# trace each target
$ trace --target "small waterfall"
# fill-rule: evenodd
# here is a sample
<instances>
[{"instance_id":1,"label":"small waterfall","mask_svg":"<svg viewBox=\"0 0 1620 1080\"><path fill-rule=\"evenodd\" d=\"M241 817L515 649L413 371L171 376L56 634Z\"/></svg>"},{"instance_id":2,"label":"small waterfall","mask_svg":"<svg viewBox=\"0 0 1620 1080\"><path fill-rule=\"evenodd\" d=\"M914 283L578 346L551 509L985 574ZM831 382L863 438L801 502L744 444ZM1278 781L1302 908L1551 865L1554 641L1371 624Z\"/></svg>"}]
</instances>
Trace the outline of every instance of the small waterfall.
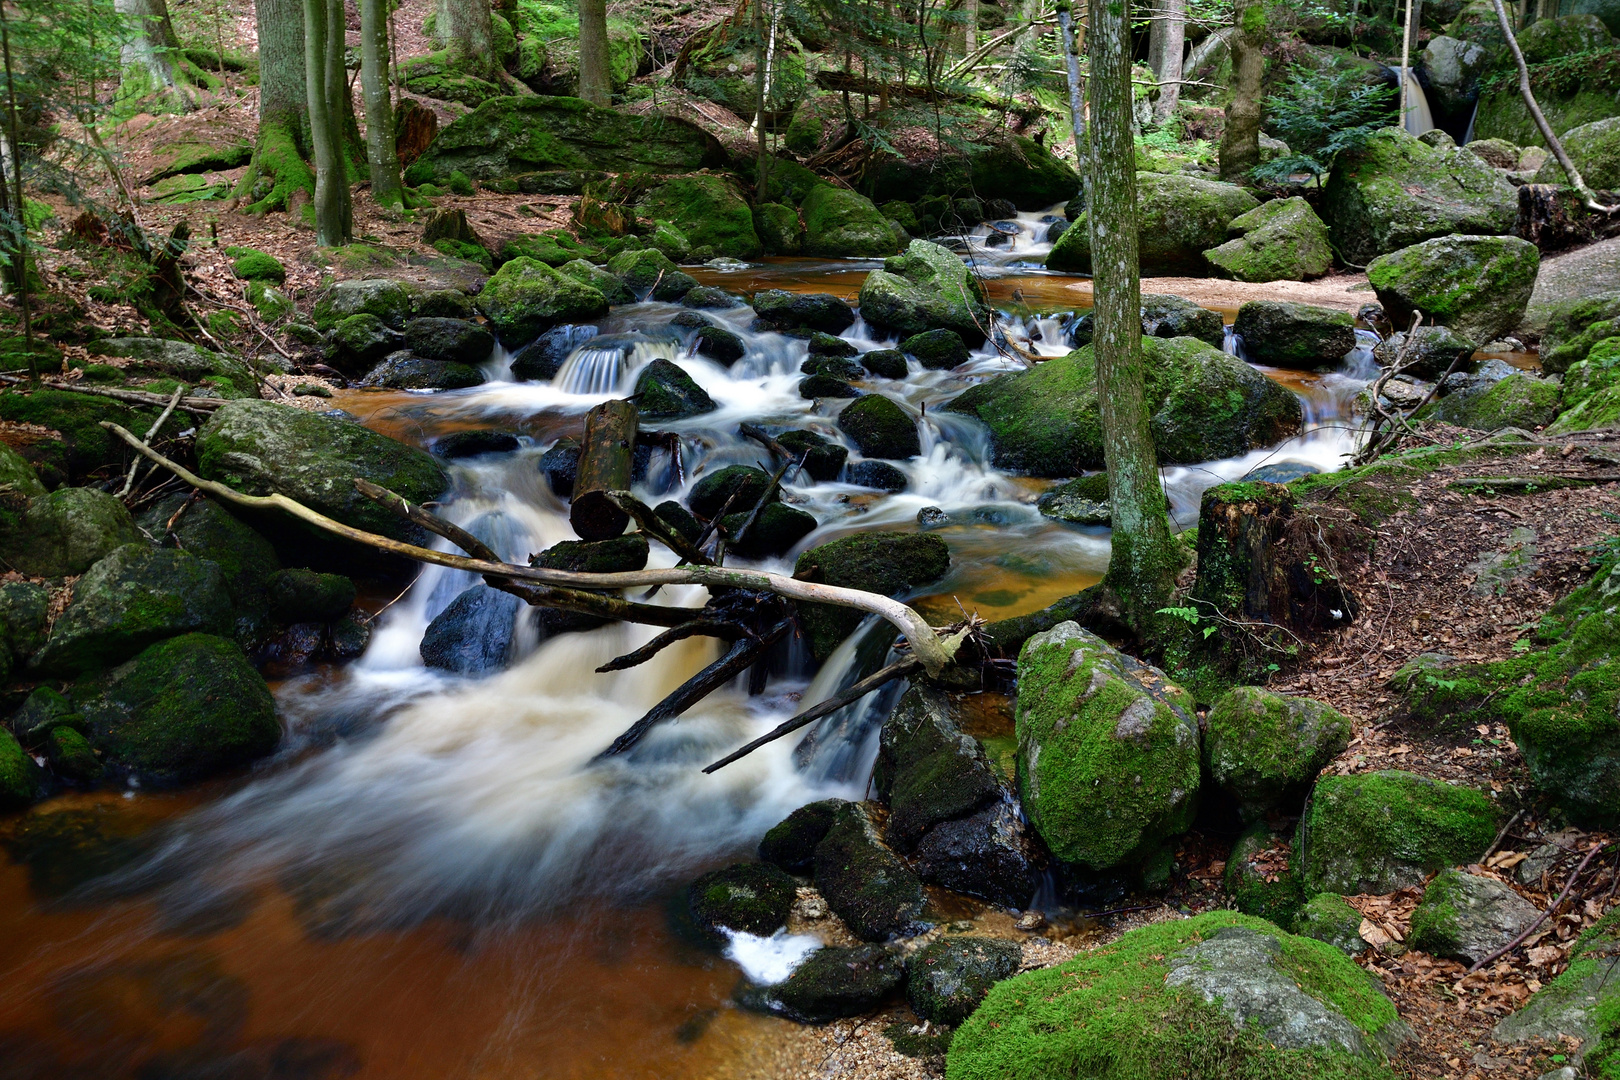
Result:
<instances>
[{"instance_id":1,"label":"small waterfall","mask_svg":"<svg viewBox=\"0 0 1620 1080\"><path fill-rule=\"evenodd\" d=\"M1463 137L1459 144L1465 146L1474 140L1475 127L1480 106L1480 101L1477 96L1471 110L1469 120Z\"/></svg>"},{"instance_id":2,"label":"small waterfall","mask_svg":"<svg viewBox=\"0 0 1620 1080\"><path fill-rule=\"evenodd\" d=\"M1405 111L1402 124L1408 133L1417 136L1434 128L1432 113L1424 91L1412 68L1405 68L1400 73L1404 83L1405 97Z\"/></svg>"},{"instance_id":3,"label":"small waterfall","mask_svg":"<svg viewBox=\"0 0 1620 1080\"><path fill-rule=\"evenodd\" d=\"M1244 348L1244 342L1242 336L1236 333L1233 325L1229 324L1224 326L1223 351L1227 354L1235 357L1247 363L1250 362Z\"/></svg>"},{"instance_id":4,"label":"small waterfall","mask_svg":"<svg viewBox=\"0 0 1620 1080\"><path fill-rule=\"evenodd\" d=\"M629 375L654 359L660 358L673 360L679 351L680 341L676 336L653 336L631 333L595 336L573 350L552 381L556 388L567 393L586 395L608 394L620 390Z\"/></svg>"}]
</instances>

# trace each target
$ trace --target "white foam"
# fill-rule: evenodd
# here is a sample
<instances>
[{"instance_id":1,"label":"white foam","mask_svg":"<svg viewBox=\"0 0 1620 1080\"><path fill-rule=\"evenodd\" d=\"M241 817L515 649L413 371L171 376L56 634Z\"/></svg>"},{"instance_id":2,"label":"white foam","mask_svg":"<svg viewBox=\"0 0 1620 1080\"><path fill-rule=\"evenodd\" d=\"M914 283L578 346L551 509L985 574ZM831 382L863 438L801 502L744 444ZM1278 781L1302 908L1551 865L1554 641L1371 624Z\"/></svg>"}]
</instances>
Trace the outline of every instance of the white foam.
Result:
<instances>
[{"instance_id":1,"label":"white foam","mask_svg":"<svg viewBox=\"0 0 1620 1080\"><path fill-rule=\"evenodd\" d=\"M723 954L739 966L749 981L757 985L775 985L784 981L813 953L822 947L822 942L813 935L789 935L784 927L768 938L722 928L731 939Z\"/></svg>"}]
</instances>

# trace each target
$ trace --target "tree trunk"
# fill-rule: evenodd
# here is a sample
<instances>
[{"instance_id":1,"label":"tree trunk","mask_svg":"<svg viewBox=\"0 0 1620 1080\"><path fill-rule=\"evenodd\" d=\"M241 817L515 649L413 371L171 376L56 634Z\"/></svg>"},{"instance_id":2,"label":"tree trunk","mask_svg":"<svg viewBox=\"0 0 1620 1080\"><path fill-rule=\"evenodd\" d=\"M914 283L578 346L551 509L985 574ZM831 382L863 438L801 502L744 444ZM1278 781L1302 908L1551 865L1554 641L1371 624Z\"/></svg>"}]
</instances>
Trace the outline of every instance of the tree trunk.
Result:
<instances>
[{"instance_id":1,"label":"tree trunk","mask_svg":"<svg viewBox=\"0 0 1620 1080\"><path fill-rule=\"evenodd\" d=\"M294 209L314 195L314 176L307 163L312 149L309 122L309 104L305 56L303 0L255 0L254 8L260 59L259 124L253 161L236 193L251 202L245 209L252 213Z\"/></svg>"},{"instance_id":2,"label":"tree trunk","mask_svg":"<svg viewBox=\"0 0 1620 1080\"><path fill-rule=\"evenodd\" d=\"M447 63L452 69L486 79L494 79L499 63L494 54L494 32L488 0L440 0L436 21L436 34L448 49Z\"/></svg>"},{"instance_id":3,"label":"tree trunk","mask_svg":"<svg viewBox=\"0 0 1620 1080\"><path fill-rule=\"evenodd\" d=\"M402 206L402 195L399 159L396 151L395 130L388 80L388 23L383 0L360 0L361 27L361 83L367 121L366 141L372 196L381 205Z\"/></svg>"},{"instance_id":4,"label":"tree trunk","mask_svg":"<svg viewBox=\"0 0 1620 1080\"><path fill-rule=\"evenodd\" d=\"M1153 23L1153 34L1158 45L1159 55L1153 69L1158 82L1160 95L1154 107L1154 120L1161 124L1173 115L1179 103L1185 46L1185 16L1186 0L1160 0L1162 18Z\"/></svg>"},{"instance_id":5,"label":"tree trunk","mask_svg":"<svg viewBox=\"0 0 1620 1080\"><path fill-rule=\"evenodd\" d=\"M1262 117L1261 97L1264 67L1263 51L1267 28L1264 0L1238 0L1235 31L1231 41L1233 56L1233 99L1226 109L1224 130L1219 150L1220 177L1223 181L1242 182L1260 162L1259 141Z\"/></svg>"},{"instance_id":6,"label":"tree trunk","mask_svg":"<svg viewBox=\"0 0 1620 1080\"><path fill-rule=\"evenodd\" d=\"M165 0L114 0L115 10L127 21L129 36L121 48L121 75L118 96L121 101L140 102L146 111L189 111L194 103L189 92L189 78L176 64L179 43L172 26Z\"/></svg>"},{"instance_id":7,"label":"tree trunk","mask_svg":"<svg viewBox=\"0 0 1620 1080\"><path fill-rule=\"evenodd\" d=\"M611 102L612 83L609 66L605 0L580 0L579 7L579 97L592 104L607 107Z\"/></svg>"},{"instance_id":8,"label":"tree trunk","mask_svg":"<svg viewBox=\"0 0 1620 1080\"><path fill-rule=\"evenodd\" d=\"M611 497L610 492L630 490L634 448L639 424L639 414L634 404L625 400L616 399L607 401L591 409L587 414L570 513L570 524L583 540L606 540L622 535L630 517Z\"/></svg>"},{"instance_id":9,"label":"tree trunk","mask_svg":"<svg viewBox=\"0 0 1620 1080\"><path fill-rule=\"evenodd\" d=\"M1132 103L1130 14L1128 0L1091 0L1089 38L1091 105L1088 216L1093 255L1094 339L1100 416L1113 517L1111 557L1104 584L1116 594L1125 623L1145 637L1159 609L1167 605L1181 561L1170 532L1144 395Z\"/></svg>"},{"instance_id":10,"label":"tree trunk","mask_svg":"<svg viewBox=\"0 0 1620 1080\"><path fill-rule=\"evenodd\" d=\"M347 164L343 147L342 112L337 106L339 95L347 98L347 86L342 65L343 19L342 0L304 0L305 26L306 78L309 117L315 164L315 201L317 244L330 247L346 245L351 234Z\"/></svg>"},{"instance_id":11,"label":"tree trunk","mask_svg":"<svg viewBox=\"0 0 1620 1080\"><path fill-rule=\"evenodd\" d=\"M1088 175L1082 81L1079 68L1079 51L1076 40L1076 29L1069 0L1062 0L1057 8L1060 22L1061 46L1065 56L1068 99L1076 162L1076 171L1082 176L1082 184Z\"/></svg>"}]
</instances>

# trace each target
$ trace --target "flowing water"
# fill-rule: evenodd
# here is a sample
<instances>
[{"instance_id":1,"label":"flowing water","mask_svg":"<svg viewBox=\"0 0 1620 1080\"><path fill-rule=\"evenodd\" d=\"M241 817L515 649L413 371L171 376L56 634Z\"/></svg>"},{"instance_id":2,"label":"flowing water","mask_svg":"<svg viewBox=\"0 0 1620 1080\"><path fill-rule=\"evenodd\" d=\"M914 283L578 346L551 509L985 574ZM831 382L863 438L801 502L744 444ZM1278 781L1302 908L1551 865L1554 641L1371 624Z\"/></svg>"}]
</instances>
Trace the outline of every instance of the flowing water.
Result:
<instances>
[{"instance_id":1,"label":"flowing water","mask_svg":"<svg viewBox=\"0 0 1620 1080\"><path fill-rule=\"evenodd\" d=\"M808 947L802 940L737 940L721 958L672 930L669 896L695 873L747 853L765 830L796 806L824 796L862 797L875 753L876 727L898 689L880 692L817 725L802 743L783 739L711 777L699 768L882 662L883 642L857 634L818 669L800 647L785 647L761 696L734 685L657 730L625 758L590 764L612 737L718 653L711 641L688 640L635 670L600 676L592 669L653 637L653 628L621 626L544 638L525 609L511 629L510 668L479 680L424 668L417 649L428 622L475 579L461 572L428 567L379 618L369 649L355 664L302 674L275 687L288 733L282 752L248 776L180 794L104 793L59 797L21 821L0 878L0 1076L453 1078L763 1076L779 1021L742 1014L726 1005L741 969L776 978ZM636 491L648 503L681 497L701 475L727 464L765 462L765 451L735 434L740 421L814 429L836 440L836 403L798 398L803 341L752 330L749 308L707 313L742 336L749 351L729 369L689 354L690 332L669 325L680 307L650 302L623 307L577 336L574 351L551 384L511 382L505 351L489 359L490 383L460 392L344 392L335 403L377 429L424 446L449 431L490 426L522 432L519 452L459 461L441 511L515 561L571 536L566 508L537 470L537 457L560 436L578 434L588 407L631 390L639 369L658 356L676 361L719 403L715 413L665 425L680 447L656 451ZM953 560L949 576L913 601L939 623L970 610L992 620L1034 610L1097 580L1107 564L1108 532L1061 525L1039 515L1034 500L1049 484L997 470L982 426L940 408L963 387L1024 366L986 345L964 367L881 385L920 421L923 454L900 465L908 484L900 494L788 476L783 496L822 522L797 550L863 529L916 529L919 510L938 506ZM1332 470L1351 445L1346 403L1370 373L1366 341L1330 376L1267 371L1306 400L1307 433L1280 446L1162 473L1177 522L1191 525L1204 487L1285 460ZM958 242L985 273L1009 342L1040 357L1064 354L1063 279L1036 271L1050 220L1023 214ZM778 261L698 276L738 292L773 287L854 295L872 263ZM892 343L858 321L844 336L862 350ZM697 606L701 589L663 588L654 603ZM790 573L793 555L758 565ZM655 545L653 565L674 565Z\"/></svg>"}]
</instances>

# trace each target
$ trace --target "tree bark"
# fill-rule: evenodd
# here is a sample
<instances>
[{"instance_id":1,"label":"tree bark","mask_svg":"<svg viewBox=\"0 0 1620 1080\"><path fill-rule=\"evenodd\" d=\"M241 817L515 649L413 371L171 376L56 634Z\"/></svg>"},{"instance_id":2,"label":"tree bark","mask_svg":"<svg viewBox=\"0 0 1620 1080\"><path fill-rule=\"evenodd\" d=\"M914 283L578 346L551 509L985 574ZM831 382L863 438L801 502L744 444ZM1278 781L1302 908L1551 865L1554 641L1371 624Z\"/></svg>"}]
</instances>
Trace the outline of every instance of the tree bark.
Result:
<instances>
[{"instance_id":1,"label":"tree bark","mask_svg":"<svg viewBox=\"0 0 1620 1080\"><path fill-rule=\"evenodd\" d=\"M452 69L492 81L500 64L494 54L494 32L488 0L439 0L435 29L437 38L448 50L447 63Z\"/></svg>"},{"instance_id":2,"label":"tree bark","mask_svg":"<svg viewBox=\"0 0 1620 1080\"><path fill-rule=\"evenodd\" d=\"M1267 32L1266 11L1263 0L1239 0L1234 33L1231 42L1233 57L1233 99L1226 109L1224 130L1219 150L1220 176L1222 180L1241 182L1260 161L1259 140L1262 118L1261 98L1264 67L1263 49Z\"/></svg>"},{"instance_id":3,"label":"tree bark","mask_svg":"<svg viewBox=\"0 0 1620 1080\"><path fill-rule=\"evenodd\" d=\"M303 0L255 0L254 8L260 59L259 124L253 161L238 190L238 196L250 200L246 211L256 213L293 208L314 195L314 176L307 162L312 151L305 53Z\"/></svg>"},{"instance_id":4,"label":"tree bark","mask_svg":"<svg viewBox=\"0 0 1620 1080\"><path fill-rule=\"evenodd\" d=\"M348 181L338 94L347 97L347 86L342 65L343 19L342 0L304 0L306 69L308 108L315 163L315 203L317 244L332 247L347 244L351 234Z\"/></svg>"},{"instance_id":5,"label":"tree bark","mask_svg":"<svg viewBox=\"0 0 1620 1080\"><path fill-rule=\"evenodd\" d=\"M1153 23L1152 35L1158 51L1156 63L1151 57L1154 45L1150 45L1150 60L1159 88L1159 97L1154 107L1154 120L1162 124L1173 115L1179 103L1185 46L1185 14L1186 0L1160 0L1160 18Z\"/></svg>"},{"instance_id":6,"label":"tree bark","mask_svg":"<svg viewBox=\"0 0 1620 1080\"><path fill-rule=\"evenodd\" d=\"M587 413L569 520L577 535L586 540L605 540L621 535L629 521L629 514L620 507L612 494L630 489L634 448L639 422L639 414L634 404L626 400L617 399L604 402Z\"/></svg>"},{"instance_id":7,"label":"tree bark","mask_svg":"<svg viewBox=\"0 0 1620 1080\"><path fill-rule=\"evenodd\" d=\"M360 0L361 27L361 82L367 120L366 141L372 197L381 205L401 206L403 202L399 160L396 149L394 120L388 81L388 22L383 0Z\"/></svg>"},{"instance_id":8,"label":"tree bark","mask_svg":"<svg viewBox=\"0 0 1620 1080\"><path fill-rule=\"evenodd\" d=\"M579 83L579 96L587 102L604 107L610 105L612 86L609 65L605 0L579 0L579 50L580 54Z\"/></svg>"},{"instance_id":9,"label":"tree bark","mask_svg":"<svg viewBox=\"0 0 1620 1080\"><path fill-rule=\"evenodd\" d=\"M1139 261L1136 213L1135 148L1132 119L1130 10L1128 0L1091 0L1088 44L1091 63L1090 176L1087 210L1093 253L1095 348L1100 415L1113 516L1111 557L1104 583L1118 595L1125 623L1144 637L1171 594L1180 562L1170 531L1145 400L1141 336Z\"/></svg>"},{"instance_id":10,"label":"tree bark","mask_svg":"<svg viewBox=\"0 0 1620 1080\"><path fill-rule=\"evenodd\" d=\"M115 0L114 8L128 22L129 38L121 47L121 72L119 97L133 102L156 98L160 103L156 110L147 104L148 111L162 111L164 106L176 111L189 111L194 104L187 90L187 78L174 62L180 46L172 25L165 0Z\"/></svg>"},{"instance_id":11,"label":"tree bark","mask_svg":"<svg viewBox=\"0 0 1620 1080\"><path fill-rule=\"evenodd\" d=\"M1076 160L1076 169L1083 178L1088 176L1083 97L1075 26L1070 5L1067 0L1061 0L1058 10L1062 48L1065 56L1069 108Z\"/></svg>"}]
</instances>

